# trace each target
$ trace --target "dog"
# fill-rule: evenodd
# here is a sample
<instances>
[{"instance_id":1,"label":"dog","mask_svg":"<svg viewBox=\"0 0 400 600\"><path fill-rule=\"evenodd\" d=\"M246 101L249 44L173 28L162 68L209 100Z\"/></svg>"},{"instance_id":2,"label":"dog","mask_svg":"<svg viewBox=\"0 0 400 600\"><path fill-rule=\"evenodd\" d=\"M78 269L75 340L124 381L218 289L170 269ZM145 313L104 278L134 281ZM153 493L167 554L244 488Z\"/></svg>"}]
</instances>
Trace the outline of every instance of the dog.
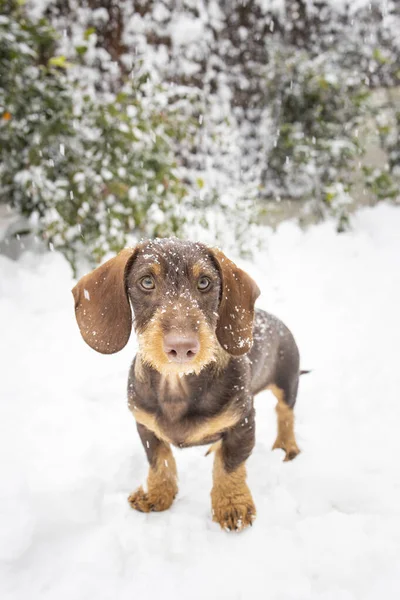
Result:
<instances>
[{"instance_id":1,"label":"dog","mask_svg":"<svg viewBox=\"0 0 400 600\"><path fill-rule=\"evenodd\" d=\"M239 531L254 523L256 509L246 479L245 464L255 444L255 422L254 395L269 388L277 398L277 437L273 447L284 450L286 462L300 454L294 431L294 409L299 381L299 352L293 336L287 327L273 315L253 307L260 293L258 286L248 274L239 268L220 251L202 244L170 238L145 241L123 250L115 257L82 278L73 289L76 317L82 337L91 348L106 355L117 352L127 344L132 328L132 307L139 348L130 369L128 384L128 405L136 421L137 429L149 462L147 492L141 486L127 499L134 509L145 512L166 510L171 506L178 490L176 465L170 445L181 448L199 445L211 445L208 453L215 452L211 498L213 519L225 530Z\"/></svg>"}]
</instances>

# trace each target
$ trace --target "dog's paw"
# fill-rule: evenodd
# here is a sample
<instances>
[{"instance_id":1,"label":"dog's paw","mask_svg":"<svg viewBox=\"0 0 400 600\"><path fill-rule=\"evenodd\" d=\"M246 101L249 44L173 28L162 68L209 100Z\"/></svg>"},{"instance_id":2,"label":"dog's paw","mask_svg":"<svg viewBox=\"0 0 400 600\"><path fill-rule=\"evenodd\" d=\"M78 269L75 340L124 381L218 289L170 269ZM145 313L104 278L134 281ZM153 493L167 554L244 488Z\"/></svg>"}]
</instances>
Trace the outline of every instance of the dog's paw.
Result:
<instances>
[{"instance_id":1,"label":"dog's paw","mask_svg":"<svg viewBox=\"0 0 400 600\"><path fill-rule=\"evenodd\" d=\"M128 497L128 501L132 508L141 512L149 512L153 510L153 508L149 501L147 492L146 494L142 487L140 487Z\"/></svg>"},{"instance_id":2,"label":"dog's paw","mask_svg":"<svg viewBox=\"0 0 400 600\"><path fill-rule=\"evenodd\" d=\"M273 450L278 449L282 449L285 453L284 463L293 460L300 452L300 450L295 442L287 443L282 442L279 438L277 438L272 448Z\"/></svg>"},{"instance_id":3,"label":"dog's paw","mask_svg":"<svg viewBox=\"0 0 400 600\"><path fill-rule=\"evenodd\" d=\"M218 522L223 530L228 531L234 531L238 532L252 525L256 517L256 509L251 496L246 501L236 502L234 500L230 501L228 499L223 503L217 505L213 504L213 521Z\"/></svg>"},{"instance_id":4,"label":"dog's paw","mask_svg":"<svg viewBox=\"0 0 400 600\"><path fill-rule=\"evenodd\" d=\"M177 489L172 486L165 486L164 489L150 490L146 493L141 486L128 497L128 501L132 508L141 512L164 511L171 507L177 492Z\"/></svg>"}]
</instances>

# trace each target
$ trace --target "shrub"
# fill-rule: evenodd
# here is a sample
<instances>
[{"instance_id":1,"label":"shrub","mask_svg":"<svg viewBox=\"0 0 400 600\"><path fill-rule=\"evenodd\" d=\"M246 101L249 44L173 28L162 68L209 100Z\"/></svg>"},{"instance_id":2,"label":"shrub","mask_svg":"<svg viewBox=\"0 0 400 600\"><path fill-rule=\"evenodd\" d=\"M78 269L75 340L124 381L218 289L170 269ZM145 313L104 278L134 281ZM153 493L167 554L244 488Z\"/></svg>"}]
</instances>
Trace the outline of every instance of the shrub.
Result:
<instances>
[{"instance_id":1,"label":"shrub","mask_svg":"<svg viewBox=\"0 0 400 600\"><path fill-rule=\"evenodd\" d=\"M78 255L84 255L93 262L98 261L109 251L117 251L126 244L129 234L162 235L179 232L185 219L180 204L188 191L176 173L171 138L185 134L186 122L168 109L161 89L150 82L146 73L140 73L122 85L120 92L105 97L90 95L84 85L68 75L69 65L64 56L53 56L56 40L55 34L44 18L36 22L27 19L18 3L12 1L0 21L0 177L3 183L0 193L0 200L11 203L23 214L29 216L37 232L53 246L61 250L74 266ZM146 101L150 94L153 102Z\"/></svg>"},{"instance_id":2,"label":"shrub","mask_svg":"<svg viewBox=\"0 0 400 600\"><path fill-rule=\"evenodd\" d=\"M346 69L337 63L338 55L327 53L313 58L310 53L293 48L285 51L281 49L271 55L271 69L268 82L273 110L269 118L277 131L267 158L267 167L264 176L264 194L266 198L277 197L312 200L311 208L321 216L328 212L338 217L338 229L344 229L347 221L347 206L351 201L349 194L354 177L353 171L363 152L358 135L358 129L367 112L368 91L357 74Z\"/></svg>"},{"instance_id":3,"label":"shrub","mask_svg":"<svg viewBox=\"0 0 400 600\"><path fill-rule=\"evenodd\" d=\"M387 156L387 164L379 168L364 168L367 185L378 200L387 199L398 202L400 201L400 113L397 109L398 102L389 93L389 103L383 106L378 106L376 118L381 144Z\"/></svg>"}]
</instances>

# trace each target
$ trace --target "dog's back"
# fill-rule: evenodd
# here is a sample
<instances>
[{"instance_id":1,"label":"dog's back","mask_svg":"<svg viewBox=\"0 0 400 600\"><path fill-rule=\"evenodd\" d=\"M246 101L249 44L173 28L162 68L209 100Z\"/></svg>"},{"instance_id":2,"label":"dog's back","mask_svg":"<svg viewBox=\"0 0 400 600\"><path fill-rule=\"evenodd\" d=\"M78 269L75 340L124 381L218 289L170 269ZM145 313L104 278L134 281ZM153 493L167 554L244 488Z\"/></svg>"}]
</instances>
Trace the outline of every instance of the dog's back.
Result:
<instances>
[{"instance_id":1,"label":"dog's back","mask_svg":"<svg viewBox=\"0 0 400 600\"><path fill-rule=\"evenodd\" d=\"M251 387L254 395L272 385L274 385L285 391L289 406L293 406L296 399L299 371L299 352L294 338L290 330L275 316L260 309L256 309L255 314L253 334L253 345L248 355L251 365L252 383Z\"/></svg>"}]
</instances>

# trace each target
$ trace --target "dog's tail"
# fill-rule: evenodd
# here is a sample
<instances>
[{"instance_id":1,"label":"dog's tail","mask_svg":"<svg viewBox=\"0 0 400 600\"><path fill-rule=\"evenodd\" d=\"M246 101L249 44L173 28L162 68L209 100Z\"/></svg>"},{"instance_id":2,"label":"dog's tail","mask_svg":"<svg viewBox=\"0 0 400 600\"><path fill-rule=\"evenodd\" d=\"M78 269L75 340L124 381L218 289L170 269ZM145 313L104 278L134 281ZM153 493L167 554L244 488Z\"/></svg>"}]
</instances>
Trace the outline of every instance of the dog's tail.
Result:
<instances>
[{"instance_id":1,"label":"dog's tail","mask_svg":"<svg viewBox=\"0 0 400 600\"><path fill-rule=\"evenodd\" d=\"M312 370L300 370L300 376L303 375L308 374L312 372Z\"/></svg>"}]
</instances>

